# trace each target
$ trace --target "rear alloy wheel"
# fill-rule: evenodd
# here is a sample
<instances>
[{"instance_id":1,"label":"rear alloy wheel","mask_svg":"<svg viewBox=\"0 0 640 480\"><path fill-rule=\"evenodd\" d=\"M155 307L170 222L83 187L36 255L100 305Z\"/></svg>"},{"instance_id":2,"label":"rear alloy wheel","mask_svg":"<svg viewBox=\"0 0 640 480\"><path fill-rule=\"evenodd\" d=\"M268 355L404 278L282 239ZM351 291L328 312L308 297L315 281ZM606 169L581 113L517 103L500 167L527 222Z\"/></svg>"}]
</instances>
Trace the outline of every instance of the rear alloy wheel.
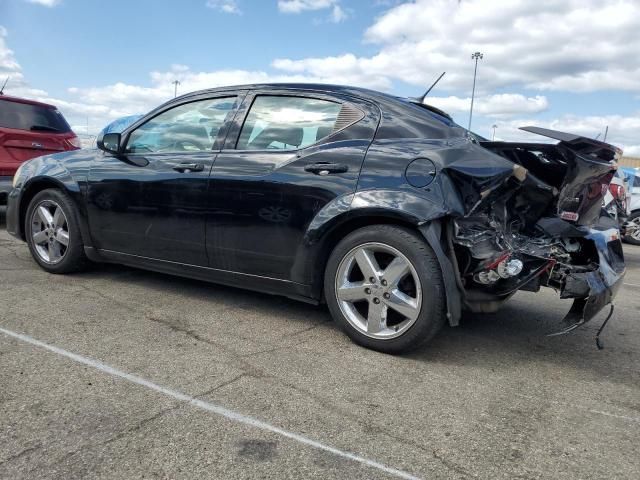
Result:
<instances>
[{"instance_id":1,"label":"rear alloy wheel","mask_svg":"<svg viewBox=\"0 0 640 480\"><path fill-rule=\"evenodd\" d=\"M75 205L67 195L57 189L47 189L37 194L32 200L29 205L25 222L25 231L32 256L43 269L51 273L68 273L80 270L86 265L86 259L76 217Z\"/></svg>"},{"instance_id":2,"label":"rear alloy wheel","mask_svg":"<svg viewBox=\"0 0 640 480\"><path fill-rule=\"evenodd\" d=\"M624 238L625 242L635 245L640 245L640 211L635 211L637 212L632 213L625 224L627 233Z\"/></svg>"},{"instance_id":3,"label":"rear alloy wheel","mask_svg":"<svg viewBox=\"0 0 640 480\"><path fill-rule=\"evenodd\" d=\"M399 353L416 347L433 337L445 322L442 280L438 263L433 252L424 240L414 232L403 228L384 225L376 225L358 230L349 235L336 247L329 260L325 277L325 295L332 314L352 339L360 344L376 350L391 353Z\"/></svg>"}]
</instances>

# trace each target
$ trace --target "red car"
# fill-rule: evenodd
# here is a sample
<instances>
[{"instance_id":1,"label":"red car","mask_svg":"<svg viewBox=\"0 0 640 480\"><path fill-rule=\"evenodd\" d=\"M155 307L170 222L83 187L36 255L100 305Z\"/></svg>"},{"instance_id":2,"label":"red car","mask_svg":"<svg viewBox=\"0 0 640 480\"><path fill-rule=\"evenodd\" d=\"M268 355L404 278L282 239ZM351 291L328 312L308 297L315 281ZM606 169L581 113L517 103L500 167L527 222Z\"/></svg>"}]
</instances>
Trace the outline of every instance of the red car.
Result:
<instances>
[{"instance_id":1,"label":"red car","mask_svg":"<svg viewBox=\"0 0 640 480\"><path fill-rule=\"evenodd\" d=\"M80 141L62 115L55 106L35 101L3 95L0 95L0 205L6 203L7 196L12 187L13 177L20 165L28 160L42 155L64 151L80 149Z\"/></svg>"}]
</instances>

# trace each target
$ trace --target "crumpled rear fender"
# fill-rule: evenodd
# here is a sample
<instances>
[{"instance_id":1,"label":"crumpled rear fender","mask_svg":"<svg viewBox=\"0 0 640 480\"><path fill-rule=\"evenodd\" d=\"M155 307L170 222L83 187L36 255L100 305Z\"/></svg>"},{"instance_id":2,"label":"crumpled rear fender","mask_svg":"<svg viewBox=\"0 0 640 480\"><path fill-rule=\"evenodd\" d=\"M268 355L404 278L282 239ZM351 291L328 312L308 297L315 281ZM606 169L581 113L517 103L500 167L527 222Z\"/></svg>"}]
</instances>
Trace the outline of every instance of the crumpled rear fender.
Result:
<instances>
[{"instance_id":1,"label":"crumpled rear fender","mask_svg":"<svg viewBox=\"0 0 640 480\"><path fill-rule=\"evenodd\" d=\"M414 228L420 232L436 254L442 273L446 292L447 318L452 326L458 325L461 313L462 295L457 285L457 274L449 256L449 248L446 238L448 226L446 216L448 211L442 208L442 203L426 202L424 197L407 190L396 190L381 189L354 193L340 197L324 207L316 216L307 230L301 250L297 252L293 272L294 282L314 285L314 296L321 297L320 287L322 278L319 274L324 265L328 253L327 244L332 245L343 237L343 232L348 232L353 228L376 223L396 223Z\"/></svg>"},{"instance_id":2,"label":"crumpled rear fender","mask_svg":"<svg viewBox=\"0 0 640 480\"><path fill-rule=\"evenodd\" d=\"M597 270L579 273L569 273L559 296L564 299L569 298L575 299L571 308L564 320L567 325L563 330L552 335L563 334L571 331L592 319L607 305L612 304L614 299L623 283L626 271L622 246L618 230L614 228L606 230L589 229L584 238L593 242L596 248L599 258Z\"/></svg>"},{"instance_id":3,"label":"crumpled rear fender","mask_svg":"<svg viewBox=\"0 0 640 480\"><path fill-rule=\"evenodd\" d=\"M366 206L368 194L392 208L399 205L407 207L424 221L446 215L464 216L476 208L480 202L488 200L491 193L512 179L519 183L526 173L522 167L466 138L443 140L402 139L398 140L374 141L368 151L358 183L358 188L353 205L356 209L360 198Z\"/></svg>"}]
</instances>

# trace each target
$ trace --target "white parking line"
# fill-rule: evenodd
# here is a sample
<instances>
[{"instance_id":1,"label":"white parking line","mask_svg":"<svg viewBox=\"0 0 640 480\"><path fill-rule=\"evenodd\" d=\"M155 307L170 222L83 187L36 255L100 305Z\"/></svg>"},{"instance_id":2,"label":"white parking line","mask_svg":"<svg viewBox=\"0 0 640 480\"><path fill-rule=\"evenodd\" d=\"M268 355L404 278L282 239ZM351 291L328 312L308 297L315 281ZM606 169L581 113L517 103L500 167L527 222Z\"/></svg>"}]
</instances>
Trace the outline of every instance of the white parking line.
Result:
<instances>
[{"instance_id":1,"label":"white parking line","mask_svg":"<svg viewBox=\"0 0 640 480\"><path fill-rule=\"evenodd\" d=\"M198 408L217 414L230 420L283 436L305 445L310 446L382 471L395 477L412 480L419 480L419 478L409 473L393 468L388 467L380 463L324 444L295 433L287 431L259 420L202 400L197 399L191 396L169 388L164 387L136 375L130 374L93 359L50 345L26 335L14 332L0 327L0 332L8 336L68 358L74 361L91 367L103 372L155 391Z\"/></svg>"},{"instance_id":2,"label":"white parking line","mask_svg":"<svg viewBox=\"0 0 640 480\"><path fill-rule=\"evenodd\" d=\"M624 285L629 286L636 287L640 287L640 284L626 283L624 283Z\"/></svg>"}]
</instances>

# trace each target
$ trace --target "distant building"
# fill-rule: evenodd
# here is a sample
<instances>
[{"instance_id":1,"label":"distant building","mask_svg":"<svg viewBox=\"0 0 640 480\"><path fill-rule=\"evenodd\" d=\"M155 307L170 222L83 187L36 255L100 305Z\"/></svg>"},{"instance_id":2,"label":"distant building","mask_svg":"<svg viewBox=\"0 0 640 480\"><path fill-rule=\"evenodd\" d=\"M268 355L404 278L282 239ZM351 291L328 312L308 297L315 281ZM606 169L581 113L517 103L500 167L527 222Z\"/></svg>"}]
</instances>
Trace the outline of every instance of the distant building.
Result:
<instances>
[{"instance_id":1,"label":"distant building","mask_svg":"<svg viewBox=\"0 0 640 480\"><path fill-rule=\"evenodd\" d=\"M640 158L634 157L623 157L619 163L620 165L629 167L640 168Z\"/></svg>"}]
</instances>

